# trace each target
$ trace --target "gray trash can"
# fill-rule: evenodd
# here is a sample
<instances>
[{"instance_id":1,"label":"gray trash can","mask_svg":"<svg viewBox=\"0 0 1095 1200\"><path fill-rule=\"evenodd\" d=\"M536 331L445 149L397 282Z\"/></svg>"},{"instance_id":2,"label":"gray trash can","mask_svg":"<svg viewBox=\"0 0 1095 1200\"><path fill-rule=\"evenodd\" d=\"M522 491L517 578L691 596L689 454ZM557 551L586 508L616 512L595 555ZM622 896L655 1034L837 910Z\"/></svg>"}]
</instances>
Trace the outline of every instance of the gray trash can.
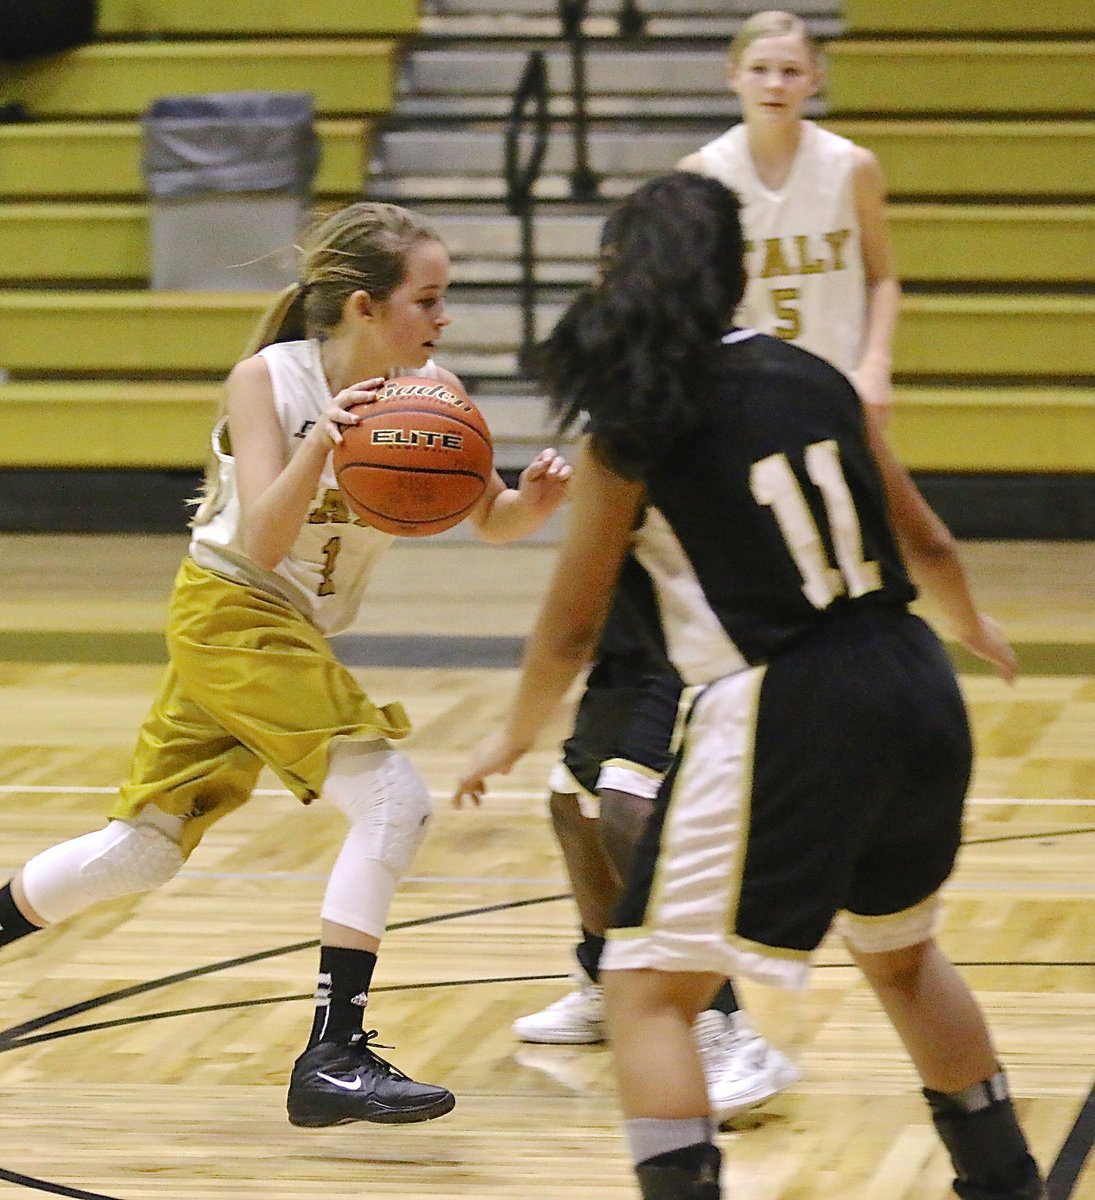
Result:
<instances>
[{"instance_id":1,"label":"gray trash can","mask_svg":"<svg viewBox=\"0 0 1095 1200\"><path fill-rule=\"evenodd\" d=\"M319 162L319 145L313 122L313 100L309 93L240 92L170 97L155 100L142 118L142 169L150 200L151 286L155 289L202 290L266 290L284 287L295 276L295 242L310 205L310 189Z\"/></svg>"}]
</instances>

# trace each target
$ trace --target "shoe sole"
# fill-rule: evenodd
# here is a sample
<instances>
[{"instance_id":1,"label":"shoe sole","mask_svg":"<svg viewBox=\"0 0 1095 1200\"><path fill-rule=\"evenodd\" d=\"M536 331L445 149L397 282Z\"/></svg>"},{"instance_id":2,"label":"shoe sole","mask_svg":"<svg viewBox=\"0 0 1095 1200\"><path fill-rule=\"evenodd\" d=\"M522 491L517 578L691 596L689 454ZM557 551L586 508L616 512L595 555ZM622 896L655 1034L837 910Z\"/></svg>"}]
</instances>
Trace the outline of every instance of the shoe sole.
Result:
<instances>
[{"instance_id":1,"label":"shoe sole","mask_svg":"<svg viewBox=\"0 0 1095 1200\"><path fill-rule=\"evenodd\" d=\"M387 1124L399 1124L420 1123L441 1117L452 1111L456 1102L455 1097L451 1094L431 1105L417 1109L379 1109L372 1113L359 1115L343 1115L327 1117L309 1114L308 1115L288 1113L289 1123L297 1127L310 1128L330 1127L361 1122Z\"/></svg>"},{"instance_id":2,"label":"shoe sole","mask_svg":"<svg viewBox=\"0 0 1095 1200\"><path fill-rule=\"evenodd\" d=\"M569 1036L562 1034L541 1034L522 1032L514 1026L513 1034L519 1041L530 1044L545 1045L593 1045L602 1044L608 1039L603 1035L598 1036L580 1035Z\"/></svg>"}]
</instances>

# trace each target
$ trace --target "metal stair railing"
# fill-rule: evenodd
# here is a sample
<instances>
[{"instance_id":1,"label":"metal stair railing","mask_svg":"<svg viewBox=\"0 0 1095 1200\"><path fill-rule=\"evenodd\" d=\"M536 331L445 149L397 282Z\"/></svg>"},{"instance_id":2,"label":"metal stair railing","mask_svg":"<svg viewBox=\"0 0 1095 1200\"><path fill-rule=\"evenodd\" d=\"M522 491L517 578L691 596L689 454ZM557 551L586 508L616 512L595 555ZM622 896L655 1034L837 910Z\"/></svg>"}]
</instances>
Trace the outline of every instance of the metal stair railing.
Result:
<instances>
[{"instance_id":1,"label":"metal stair railing","mask_svg":"<svg viewBox=\"0 0 1095 1200\"><path fill-rule=\"evenodd\" d=\"M598 179L589 164L588 151L588 131L586 78L585 61L586 40L583 25L589 0L557 0L563 35L569 43L572 79L574 164L570 179L571 196L578 200L592 200L598 195Z\"/></svg>"},{"instance_id":2,"label":"metal stair railing","mask_svg":"<svg viewBox=\"0 0 1095 1200\"><path fill-rule=\"evenodd\" d=\"M532 51L513 94L505 135L506 210L520 221L520 293L522 320L522 339L518 354L519 375L527 380L535 375L536 318L535 185L539 179L550 136L550 88L545 52ZM582 202L598 198L599 182L588 158L588 122L586 109L585 38L583 24L589 0L557 0L563 34L570 44L572 71L574 164L570 179L571 197ZM621 37L640 37L645 29L645 17L638 0L622 0L617 19ZM522 140L532 107L533 135L528 157L522 159Z\"/></svg>"},{"instance_id":3,"label":"metal stair railing","mask_svg":"<svg viewBox=\"0 0 1095 1200\"><path fill-rule=\"evenodd\" d=\"M520 221L520 291L522 318L522 343L517 357L521 378L530 378L534 373L533 353L536 342L536 262L534 237L535 186L540 174L550 135L549 86L546 60L543 51L532 51L515 90L505 136L506 210ZM522 140L530 104L534 123L531 149L527 158L522 162Z\"/></svg>"},{"instance_id":4,"label":"metal stair railing","mask_svg":"<svg viewBox=\"0 0 1095 1200\"><path fill-rule=\"evenodd\" d=\"M558 9L563 35L569 45L572 77L574 166L570 177L571 196L576 200L585 201L597 199L600 181L589 163L586 70L586 38L583 25L590 0L558 0ZM620 36L635 40L644 33L646 19L638 0L622 0L617 19Z\"/></svg>"}]
</instances>

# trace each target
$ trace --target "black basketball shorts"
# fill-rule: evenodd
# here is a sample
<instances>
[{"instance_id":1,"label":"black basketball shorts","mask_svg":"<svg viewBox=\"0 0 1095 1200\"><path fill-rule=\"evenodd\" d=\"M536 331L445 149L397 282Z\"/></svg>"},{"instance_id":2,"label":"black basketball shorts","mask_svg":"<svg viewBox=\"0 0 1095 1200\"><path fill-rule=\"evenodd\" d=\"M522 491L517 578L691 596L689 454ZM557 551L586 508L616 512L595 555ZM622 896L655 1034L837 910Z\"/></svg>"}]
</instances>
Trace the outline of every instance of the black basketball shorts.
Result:
<instances>
[{"instance_id":1,"label":"black basketball shorts","mask_svg":"<svg viewBox=\"0 0 1095 1200\"><path fill-rule=\"evenodd\" d=\"M551 785L555 792L575 792L585 799L595 798L600 787L609 786L653 799L670 764L681 729L682 713L692 690L684 688L676 674L668 670L652 670L647 658L609 654L599 659L590 672L577 711L571 735L564 744L561 764L552 772Z\"/></svg>"},{"instance_id":2,"label":"black basketball shorts","mask_svg":"<svg viewBox=\"0 0 1095 1200\"><path fill-rule=\"evenodd\" d=\"M601 969L645 968L743 974L792 986L805 984L811 953L840 913L842 933L856 948L876 952L914 944L932 933L940 887L954 866L971 763L971 744L965 709L952 668L939 641L923 622L902 610L885 609L838 617L763 665L713 682L692 705L683 740L642 841Z\"/></svg>"}]
</instances>

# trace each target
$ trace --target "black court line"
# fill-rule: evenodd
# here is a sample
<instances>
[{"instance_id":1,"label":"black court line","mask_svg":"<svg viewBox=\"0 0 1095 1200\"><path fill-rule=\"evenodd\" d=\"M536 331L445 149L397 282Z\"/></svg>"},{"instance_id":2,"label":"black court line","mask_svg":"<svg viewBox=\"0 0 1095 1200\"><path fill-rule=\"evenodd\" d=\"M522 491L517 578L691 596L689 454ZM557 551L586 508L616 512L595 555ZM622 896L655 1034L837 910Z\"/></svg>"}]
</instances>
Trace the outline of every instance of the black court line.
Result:
<instances>
[{"instance_id":1,"label":"black court line","mask_svg":"<svg viewBox=\"0 0 1095 1200\"><path fill-rule=\"evenodd\" d=\"M15 1037L0 1043L0 1053L81 1034L102 1031L177 1017L211 1013L220 1013L289 1002L314 1001L314 991L304 992L164 1010L51 1030L47 1032ZM561 981L571 978L570 973L547 973L530 975L481 977L452 980L433 980L411 984L382 985L370 989L371 997L388 993L502 983ZM971 961L955 961L955 967L971 968L982 967L1021 969L1054 967L1087 969L1095 965L1092 961ZM858 970L854 963L824 962L814 964L813 970Z\"/></svg>"},{"instance_id":2,"label":"black court line","mask_svg":"<svg viewBox=\"0 0 1095 1200\"><path fill-rule=\"evenodd\" d=\"M206 965L114 991L46 1014L0 1031L0 1051L6 1048L7 1043L42 1028L120 1000L228 969L319 946L317 938ZM537 905L570 898L570 892L516 901L509 901L394 923L387 927L386 933L467 917Z\"/></svg>"},{"instance_id":3,"label":"black court line","mask_svg":"<svg viewBox=\"0 0 1095 1200\"><path fill-rule=\"evenodd\" d=\"M0 1182L6 1182L29 1189L79 1200L118 1200L118 1198L77 1188L72 1188L0 1168Z\"/></svg>"},{"instance_id":4,"label":"black court line","mask_svg":"<svg viewBox=\"0 0 1095 1200\"><path fill-rule=\"evenodd\" d=\"M1095 1142L1095 1086L1093 1086L1047 1177L1048 1200L1069 1200Z\"/></svg>"},{"instance_id":5,"label":"black court line","mask_svg":"<svg viewBox=\"0 0 1095 1200\"><path fill-rule=\"evenodd\" d=\"M288 1002L315 1001L315 991L204 1005L140 1014L129 1017L57 1029L16 1039L0 1045L0 1053L15 1049L89 1032L96 1032L180 1016L225 1012ZM370 988L370 997L388 993L487 984L568 980L571 976L567 973L488 977L456 980L437 980L418 983L381 986Z\"/></svg>"},{"instance_id":6,"label":"black court line","mask_svg":"<svg viewBox=\"0 0 1095 1200\"><path fill-rule=\"evenodd\" d=\"M963 847L975 845L994 844L1032 840L1049 840L1060 837L1068 837L1095 833L1095 826L1090 826L1070 829L1046 831L1031 833L1013 834L976 838L963 838L962 843Z\"/></svg>"}]
</instances>

